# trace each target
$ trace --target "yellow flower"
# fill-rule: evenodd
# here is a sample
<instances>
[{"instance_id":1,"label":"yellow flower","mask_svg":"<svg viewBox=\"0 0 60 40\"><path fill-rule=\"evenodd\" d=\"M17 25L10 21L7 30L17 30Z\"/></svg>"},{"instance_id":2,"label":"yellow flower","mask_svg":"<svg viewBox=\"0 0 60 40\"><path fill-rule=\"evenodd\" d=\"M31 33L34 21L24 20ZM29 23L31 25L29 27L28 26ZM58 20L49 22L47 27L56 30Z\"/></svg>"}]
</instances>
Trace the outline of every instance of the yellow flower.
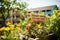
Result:
<instances>
[{"instance_id":1,"label":"yellow flower","mask_svg":"<svg viewBox=\"0 0 60 40\"><path fill-rule=\"evenodd\" d=\"M11 29L8 27L7 27L3 30L8 31Z\"/></svg>"},{"instance_id":2,"label":"yellow flower","mask_svg":"<svg viewBox=\"0 0 60 40\"><path fill-rule=\"evenodd\" d=\"M42 28L41 24L37 24L36 27L38 28Z\"/></svg>"},{"instance_id":3,"label":"yellow flower","mask_svg":"<svg viewBox=\"0 0 60 40\"><path fill-rule=\"evenodd\" d=\"M10 25L8 26L10 27L14 27L14 25L12 24Z\"/></svg>"},{"instance_id":4,"label":"yellow flower","mask_svg":"<svg viewBox=\"0 0 60 40\"><path fill-rule=\"evenodd\" d=\"M50 19L50 16L46 15L46 18Z\"/></svg>"},{"instance_id":5,"label":"yellow flower","mask_svg":"<svg viewBox=\"0 0 60 40\"><path fill-rule=\"evenodd\" d=\"M54 15L52 17L54 21L57 17L55 16L57 15Z\"/></svg>"},{"instance_id":6,"label":"yellow flower","mask_svg":"<svg viewBox=\"0 0 60 40\"><path fill-rule=\"evenodd\" d=\"M21 30L21 28L20 27L16 27L16 29Z\"/></svg>"},{"instance_id":7,"label":"yellow flower","mask_svg":"<svg viewBox=\"0 0 60 40\"><path fill-rule=\"evenodd\" d=\"M34 35L34 32L31 32L31 35Z\"/></svg>"},{"instance_id":8,"label":"yellow flower","mask_svg":"<svg viewBox=\"0 0 60 40\"><path fill-rule=\"evenodd\" d=\"M11 25L13 23L8 22L7 25Z\"/></svg>"},{"instance_id":9,"label":"yellow flower","mask_svg":"<svg viewBox=\"0 0 60 40\"><path fill-rule=\"evenodd\" d=\"M0 27L0 31L4 31L2 30L6 31L9 31L11 29L8 27L2 27L1 29Z\"/></svg>"},{"instance_id":10,"label":"yellow flower","mask_svg":"<svg viewBox=\"0 0 60 40\"><path fill-rule=\"evenodd\" d=\"M18 24L16 24L16 27L20 27L20 25Z\"/></svg>"},{"instance_id":11,"label":"yellow flower","mask_svg":"<svg viewBox=\"0 0 60 40\"><path fill-rule=\"evenodd\" d=\"M56 14L58 13L58 10L54 10L53 13Z\"/></svg>"},{"instance_id":12,"label":"yellow flower","mask_svg":"<svg viewBox=\"0 0 60 40\"><path fill-rule=\"evenodd\" d=\"M9 28L12 30L14 30L14 26L13 26Z\"/></svg>"},{"instance_id":13,"label":"yellow flower","mask_svg":"<svg viewBox=\"0 0 60 40\"><path fill-rule=\"evenodd\" d=\"M47 16L47 18L50 18L50 16Z\"/></svg>"},{"instance_id":14,"label":"yellow flower","mask_svg":"<svg viewBox=\"0 0 60 40\"><path fill-rule=\"evenodd\" d=\"M60 14L60 10L54 10L53 12L55 15Z\"/></svg>"}]
</instances>

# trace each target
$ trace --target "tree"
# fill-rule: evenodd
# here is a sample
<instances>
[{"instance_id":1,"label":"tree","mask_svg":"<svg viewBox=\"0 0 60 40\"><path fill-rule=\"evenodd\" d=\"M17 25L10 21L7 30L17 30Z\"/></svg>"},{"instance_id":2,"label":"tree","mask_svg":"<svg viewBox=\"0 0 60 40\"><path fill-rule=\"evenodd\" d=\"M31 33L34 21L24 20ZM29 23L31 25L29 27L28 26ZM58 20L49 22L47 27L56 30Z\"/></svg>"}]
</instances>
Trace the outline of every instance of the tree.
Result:
<instances>
[{"instance_id":1,"label":"tree","mask_svg":"<svg viewBox=\"0 0 60 40\"><path fill-rule=\"evenodd\" d=\"M0 0L0 14L2 14L2 16L0 18L2 18L4 20L0 22L1 26L5 26L7 24L5 23L7 18L9 17L9 10L12 8L16 8L17 7L21 9L25 9L27 5L27 3L25 2L22 1L24 0Z\"/></svg>"}]
</instances>

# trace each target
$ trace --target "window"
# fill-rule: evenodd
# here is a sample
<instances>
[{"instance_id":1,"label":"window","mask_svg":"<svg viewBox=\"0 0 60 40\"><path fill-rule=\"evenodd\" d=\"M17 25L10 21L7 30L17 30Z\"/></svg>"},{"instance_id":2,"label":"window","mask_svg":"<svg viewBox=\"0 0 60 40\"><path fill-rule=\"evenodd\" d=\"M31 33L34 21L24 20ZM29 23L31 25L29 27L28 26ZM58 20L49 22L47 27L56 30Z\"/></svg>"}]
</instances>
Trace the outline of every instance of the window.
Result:
<instances>
[{"instance_id":1,"label":"window","mask_svg":"<svg viewBox=\"0 0 60 40\"><path fill-rule=\"evenodd\" d=\"M52 10L47 10L47 12L48 12Z\"/></svg>"},{"instance_id":2,"label":"window","mask_svg":"<svg viewBox=\"0 0 60 40\"><path fill-rule=\"evenodd\" d=\"M42 10L42 12L45 12L45 10Z\"/></svg>"},{"instance_id":3,"label":"window","mask_svg":"<svg viewBox=\"0 0 60 40\"><path fill-rule=\"evenodd\" d=\"M27 12L30 13L32 12Z\"/></svg>"},{"instance_id":4,"label":"window","mask_svg":"<svg viewBox=\"0 0 60 40\"><path fill-rule=\"evenodd\" d=\"M38 13L38 11L33 11L36 13Z\"/></svg>"}]
</instances>

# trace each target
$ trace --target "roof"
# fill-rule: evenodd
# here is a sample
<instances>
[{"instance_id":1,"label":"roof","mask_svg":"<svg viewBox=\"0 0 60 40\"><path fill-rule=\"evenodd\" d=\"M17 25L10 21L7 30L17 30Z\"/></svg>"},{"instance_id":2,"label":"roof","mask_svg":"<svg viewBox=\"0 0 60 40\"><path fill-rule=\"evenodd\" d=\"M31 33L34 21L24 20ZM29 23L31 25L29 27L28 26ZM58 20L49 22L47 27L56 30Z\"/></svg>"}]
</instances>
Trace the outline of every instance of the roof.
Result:
<instances>
[{"instance_id":1,"label":"roof","mask_svg":"<svg viewBox=\"0 0 60 40\"><path fill-rule=\"evenodd\" d=\"M50 6L40 7L36 8L32 8L27 10L29 12L34 11L45 10L55 8L58 6L56 5L52 5Z\"/></svg>"}]
</instances>

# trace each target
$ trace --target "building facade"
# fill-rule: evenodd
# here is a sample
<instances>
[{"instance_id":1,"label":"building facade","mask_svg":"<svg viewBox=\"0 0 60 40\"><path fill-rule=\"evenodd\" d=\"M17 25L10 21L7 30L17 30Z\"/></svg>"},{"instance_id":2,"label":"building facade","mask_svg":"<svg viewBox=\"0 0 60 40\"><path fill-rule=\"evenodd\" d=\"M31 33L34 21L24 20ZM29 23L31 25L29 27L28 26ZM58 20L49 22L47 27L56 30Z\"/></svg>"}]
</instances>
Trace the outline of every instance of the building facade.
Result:
<instances>
[{"instance_id":1,"label":"building facade","mask_svg":"<svg viewBox=\"0 0 60 40\"><path fill-rule=\"evenodd\" d=\"M32 8L27 10L29 14L30 13L32 12L36 13L41 12L39 13L44 12L45 14L52 15L53 11L58 9L57 5L52 5L50 6L40 7L36 8Z\"/></svg>"},{"instance_id":2,"label":"building facade","mask_svg":"<svg viewBox=\"0 0 60 40\"><path fill-rule=\"evenodd\" d=\"M20 12L19 14L20 10L19 8L12 8L14 9L10 9L9 18L9 22L13 23L13 24L21 22L20 21ZM19 11L19 12L18 13L18 11Z\"/></svg>"},{"instance_id":3,"label":"building facade","mask_svg":"<svg viewBox=\"0 0 60 40\"><path fill-rule=\"evenodd\" d=\"M35 21L35 22L43 22L43 23L46 23L46 18L45 18L45 15L51 16L53 13L54 10L58 10L58 8L57 5L52 5L52 6L45 6L46 7L32 8L27 10L28 12L27 12L27 17L28 19L32 19L33 21ZM31 16L31 14L29 13L34 12L34 14ZM44 15L41 15L41 14L44 14ZM31 16L31 17L30 16Z\"/></svg>"},{"instance_id":4,"label":"building facade","mask_svg":"<svg viewBox=\"0 0 60 40\"><path fill-rule=\"evenodd\" d=\"M33 21L40 22L38 21L43 21L45 23L46 20L44 15L40 15L38 15L39 11L40 13L41 14L43 11L45 15L47 15L51 16L53 11L58 9L57 5L51 5L53 6L48 6L36 8L32 8L27 10L27 14L29 15L24 15L28 17L26 18L30 18L30 13L32 12L36 13L34 15L33 14L31 19L33 19ZM20 15L19 11L20 13L21 9L17 8L12 8L10 11L10 14L9 18L10 16L9 21L14 24L16 23L19 23L21 18ZM18 10L19 12L15 11Z\"/></svg>"}]
</instances>

